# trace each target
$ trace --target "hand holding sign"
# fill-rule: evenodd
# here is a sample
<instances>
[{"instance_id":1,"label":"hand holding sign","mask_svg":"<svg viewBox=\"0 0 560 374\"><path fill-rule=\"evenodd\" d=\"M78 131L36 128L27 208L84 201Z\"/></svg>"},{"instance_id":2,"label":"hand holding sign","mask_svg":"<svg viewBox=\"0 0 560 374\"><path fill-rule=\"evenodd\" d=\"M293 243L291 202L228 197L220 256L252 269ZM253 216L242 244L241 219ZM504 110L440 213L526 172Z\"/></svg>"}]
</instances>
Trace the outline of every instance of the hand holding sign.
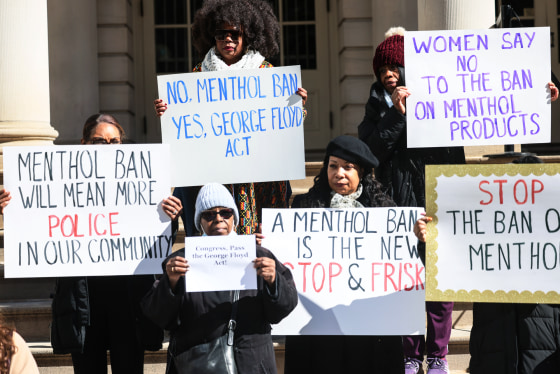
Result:
<instances>
[{"instance_id":1,"label":"hand holding sign","mask_svg":"<svg viewBox=\"0 0 560 374\"><path fill-rule=\"evenodd\" d=\"M187 260L183 257L179 256L175 256L169 260L166 264L166 273L169 279L171 288L174 289L177 283L181 276L185 276L190 267Z\"/></svg>"},{"instance_id":2,"label":"hand holding sign","mask_svg":"<svg viewBox=\"0 0 560 374\"><path fill-rule=\"evenodd\" d=\"M3 214L4 209L8 204L11 199L11 195L9 191L7 191L4 189L3 188L0 192L0 214Z\"/></svg>"},{"instance_id":3,"label":"hand holding sign","mask_svg":"<svg viewBox=\"0 0 560 374\"><path fill-rule=\"evenodd\" d=\"M267 283L270 287L274 284L276 277L276 271L275 262L273 259L266 257L257 258L253 261L254 265L254 268L257 269L257 275L262 277Z\"/></svg>"},{"instance_id":4,"label":"hand holding sign","mask_svg":"<svg viewBox=\"0 0 560 374\"><path fill-rule=\"evenodd\" d=\"M414 227L414 233L420 242L425 243L427 239L427 223L432 221L431 217L424 216L417 220ZM425 212L420 214L425 215Z\"/></svg>"},{"instance_id":5,"label":"hand holding sign","mask_svg":"<svg viewBox=\"0 0 560 374\"><path fill-rule=\"evenodd\" d=\"M404 115L406 112L406 98L411 94L408 88L403 86L398 86L400 87L396 87L391 96L392 102L395 107L400 113Z\"/></svg>"},{"instance_id":6,"label":"hand holding sign","mask_svg":"<svg viewBox=\"0 0 560 374\"><path fill-rule=\"evenodd\" d=\"M557 100L559 95L559 91L558 89L553 82L549 82L548 85L548 87L551 93L551 101L555 101Z\"/></svg>"}]
</instances>

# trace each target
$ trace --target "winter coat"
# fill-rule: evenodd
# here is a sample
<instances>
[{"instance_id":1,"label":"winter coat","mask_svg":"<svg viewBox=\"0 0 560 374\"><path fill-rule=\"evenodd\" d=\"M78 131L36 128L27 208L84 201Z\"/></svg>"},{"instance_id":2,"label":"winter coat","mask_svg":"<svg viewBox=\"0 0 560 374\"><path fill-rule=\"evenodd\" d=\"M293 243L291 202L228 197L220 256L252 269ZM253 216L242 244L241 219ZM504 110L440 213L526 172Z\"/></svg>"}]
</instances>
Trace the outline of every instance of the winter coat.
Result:
<instances>
[{"instance_id":1,"label":"winter coat","mask_svg":"<svg viewBox=\"0 0 560 374\"><path fill-rule=\"evenodd\" d=\"M393 107L389 108L384 96L384 89L378 81L371 86L371 93L366 106L366 112L363 120L358 127L358 134L360 139L369 145L372 152L379 160L379 166L375 170L375 177L387 190L388 195L395 201L398 206L425 207L425 165L432 164L465 164L465 159L463 147L413 148L407 148L406 129L406 116L401 114Z\"/></svg>"},{"instance_id":2,"label":"winter coat","mask_svg":"<svg viewBox=\"0 0 560 374\"><path fill-rule=\"evenodd\" d=\"M342 373L366 374L404 374L402 339L400 336L341 336L286 336L285 374L336 374ZM316 193L312 191L305 194L295 196L291 208L330 207L330 201L325 201ZM364 203L369 200L363 194L358 199L365 207L388 206L394 206L394 202L389 199L379 203L369 204Z\"/></svg>"},{"instance_id":3,"label":"winter coat","mask_svg":"<svg viewBox=\"0 0 560 374\"><path fill-rule=\"evenodd\" d=\"M470 362L470 374L551 374L559 372L560 362L560 305L534 304L484 303L473 303L473 326L471 332L469 345L471 357Z\"/></svg>"},{"instance_id":4,"label":"winter coat","mask_svg":"<svg viewBox=\"0 0 560 374\"><path fill-rule=\"evenodd\" d=\"M231 315L232 303L232 291L210 292L185 292L185 277L180 278L174 291L172 290L164 267L171 257L185 255L184 248L170 255L163 263L164 274L160 280L144 298L142 305L145 314L161 327L170 330L167 373L181 373L181 369L174 366L172 356L178 355L192 347L212 340L224 334ZM270 257L276 261L276 290L271 290L261 277L257 278L258 290L241 290L237 312L234 346L236 364L239 374L276 373L275 357L271 335L271 325L279 322L294 309L298 301L297 292L290 270L280 263L269 250L257 245L257 257Z\"/></svg>"},{"instance_id":5,"label":"winter coat","mask_svg":"<svg viewBox=\"0 0 560 374\"><path fill-rule=\"evenodd\" d=\"M83 277L71 277L57 278L52 305L51 341L54 354L83 353L86 331L86 327L90 326L92 303L99 312L121 316L124 324L133 320L136 328L136 336L130 339L136 339L148 350L157 351L162 347L163 335L163 330L145 317L140 310L140 300L151 288L155 278L151 275L137 275L133 276ZM119 300L122 306L123 302L129 309L124 311L113 309L121 306L115 306L106 300ZM103 292L92 297L91 293L92 287ZM118 334L123 332L115 331L106 334ZM103 328L103 326L91 326L95 328ZM99 297L105 300L95 300Z\"/></svg>"}]
</instances>

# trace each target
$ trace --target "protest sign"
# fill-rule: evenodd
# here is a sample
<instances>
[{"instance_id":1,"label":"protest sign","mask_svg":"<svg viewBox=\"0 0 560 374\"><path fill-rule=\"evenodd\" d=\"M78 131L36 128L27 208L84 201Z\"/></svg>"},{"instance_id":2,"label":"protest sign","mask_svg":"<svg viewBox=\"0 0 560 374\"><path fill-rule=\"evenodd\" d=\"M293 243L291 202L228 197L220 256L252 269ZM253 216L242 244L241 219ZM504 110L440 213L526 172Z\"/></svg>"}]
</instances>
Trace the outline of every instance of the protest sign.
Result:
<instances>
[{"instance_id":1,"label":"protest sign","mask_svg":"<svg viewBox=\"0 0 560 374\"><path fill-rule=\"evenodd\" d=\"M550 29L546 27L533 28L516 28L477 30L455 30L407 32L405 38L406 85L412 93L406 100L407 132L408 148L424 147L548 143L551 138L551 121L550 94L547 84L551 80L550 45Z\"/></svg>"},{"instance_id":2,"label":"protest sign","mask_svg":"<svg viewBox=\"0 0 560 374\"><path fill-rule=\"evenodd\" d=\"M189 270L185 279L187 292L197 292L216 291L257 289L257 274L252 262L256 257L255 235L229 235L227 236L217 236L185 237L185 257L190 265Z\"/></svg>"},{"instance_id":3,"label":"protest sign","mask_svg":"<svg viewBox=\"0 0 560 374\"><path fill-rule=\"evenodd\" d=\"M560 242L557 237L560 226L560 164L510 164L497 165L426 166L426 181L427 215L433 217L433 222L428 225L426 299L436 301L471 301L541 303L560 303L559 287L560 279Z\"/></svg>"},{"instance_id":4,"label":"protest sign","mask_svg":"<svg viewBox=\"0 0 560 374\"><path fill-rule=\"evenodd\" d=\"M161 273L161 263L171 252L172 241L169 218L161 208L162 199L170 195L169 176L169 148L165 145L114 145L11 147L4 147L4 180L6 190L10 191L12 198L5 210L4 218L5 240L5 277L50 277L143 274Z\"/></svg>"},{"instance_id":5,"label":"protest sign","mask_svg":"<svg viewBox=\"0 0 560 374\"><path fill-rule=\"evenodd\" d=\"M263 246L271 250L279 260L291 269L299 296L299 303L295 310L278 325L274 327L274 334L285 335L408 335L423 334L425 329L424 284L424 267L418 257L417 240L413 232L414 223L422 210L417 208L315 209L263 209Z\"/></svg>"},{"instance_id":6,"label":"protest sign","mask_svg":"<svg viewBox=\"0 0 560 374\"><path fill-rule=\"evenodd\" d=\"M296 95L297 89L302 86L299 66L276 68L229 70L212 72L190 73L158 76L159 97L168 103L168 108L161 118L162 141L170 145L171 153L172 186L185 186L202 185L209 182L232 183L273 181L305 178L305 166L303 128L303 114L300 96Z\"/></svg>"}]
</instances>

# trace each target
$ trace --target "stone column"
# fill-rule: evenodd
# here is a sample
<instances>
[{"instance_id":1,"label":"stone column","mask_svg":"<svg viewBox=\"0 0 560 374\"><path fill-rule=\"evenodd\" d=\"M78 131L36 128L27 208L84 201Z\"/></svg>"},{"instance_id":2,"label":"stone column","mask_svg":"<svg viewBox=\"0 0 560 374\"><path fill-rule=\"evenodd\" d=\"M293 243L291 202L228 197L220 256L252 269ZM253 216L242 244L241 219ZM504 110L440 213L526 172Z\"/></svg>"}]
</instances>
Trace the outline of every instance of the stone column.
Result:
<instances>
[{"instance_id":1,"label":"stone column","mask_svg":"<svg viewBox=\"0 0 560 374\"><path fill-rule=\"evenodd\" d=\"M484 0L417 0L418 8L418 30L445 30L468 29L489 29L495 22L495 5L494 1Z\"/></svg>"},{"instance_id":2,"label":"stone column","mask_svg":"<svg viewBox=\"0 0 560 374\"><path fill-rule=\"evenodd\" d=\"M3 175L2 156L2 147L8 145L29 145L52 144L58 135L57 131L50 125L49 72L47 18L47 0L0 0L0 175Z\"/></svg>"}]
</instances>

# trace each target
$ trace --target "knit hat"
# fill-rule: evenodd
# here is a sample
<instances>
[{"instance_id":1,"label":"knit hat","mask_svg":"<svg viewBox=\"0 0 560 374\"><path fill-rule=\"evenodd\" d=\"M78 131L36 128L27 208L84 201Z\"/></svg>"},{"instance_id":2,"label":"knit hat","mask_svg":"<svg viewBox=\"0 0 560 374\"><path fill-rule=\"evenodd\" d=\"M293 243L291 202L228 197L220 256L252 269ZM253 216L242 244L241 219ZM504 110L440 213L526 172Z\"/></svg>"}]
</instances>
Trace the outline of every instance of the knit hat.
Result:
<instances>
[{"instance_id":1,"label":"knit hat","mask_svg":"<svg viewBox=\"0 0 560 374\"><path fill-rule=\"evenodd\" d=\"M202 187L198 194L195 206L195 220L194 218L195 225L198 231L201 231L200 221L202 212L217 207L231 208L234 212L234 225L237 225L239 221L239 215L238 210L232 195L228 190L228 189L221 184L217 183L208 183Z\"/></svg>"},{"instance_id":2,"label":"knit hat","mask_svg":"<svg viewBox=\"0 0 560 374\"><path fill-rule=\"evenodd\" d=\"M379 79L379 69L385 65L396 65L404 68L404 37L401 35L392 35L377 46L373 61L373 69L378 81Z\"/></svg>"},{"instance_id":3,"label":"knit hat","mask_svg":"<svg viewBox=\"0 0 560 374\"><path fill-rule=\"evenodd\" d=\"M356 164L365 169L370 169L375 168L379 165L379 161L373 154L367 145L359 139L352 136L343 135L337 137L329 142L326 152L326 156L333 156L338 157L352 163Z\"/></svg>"}]
</instances>

